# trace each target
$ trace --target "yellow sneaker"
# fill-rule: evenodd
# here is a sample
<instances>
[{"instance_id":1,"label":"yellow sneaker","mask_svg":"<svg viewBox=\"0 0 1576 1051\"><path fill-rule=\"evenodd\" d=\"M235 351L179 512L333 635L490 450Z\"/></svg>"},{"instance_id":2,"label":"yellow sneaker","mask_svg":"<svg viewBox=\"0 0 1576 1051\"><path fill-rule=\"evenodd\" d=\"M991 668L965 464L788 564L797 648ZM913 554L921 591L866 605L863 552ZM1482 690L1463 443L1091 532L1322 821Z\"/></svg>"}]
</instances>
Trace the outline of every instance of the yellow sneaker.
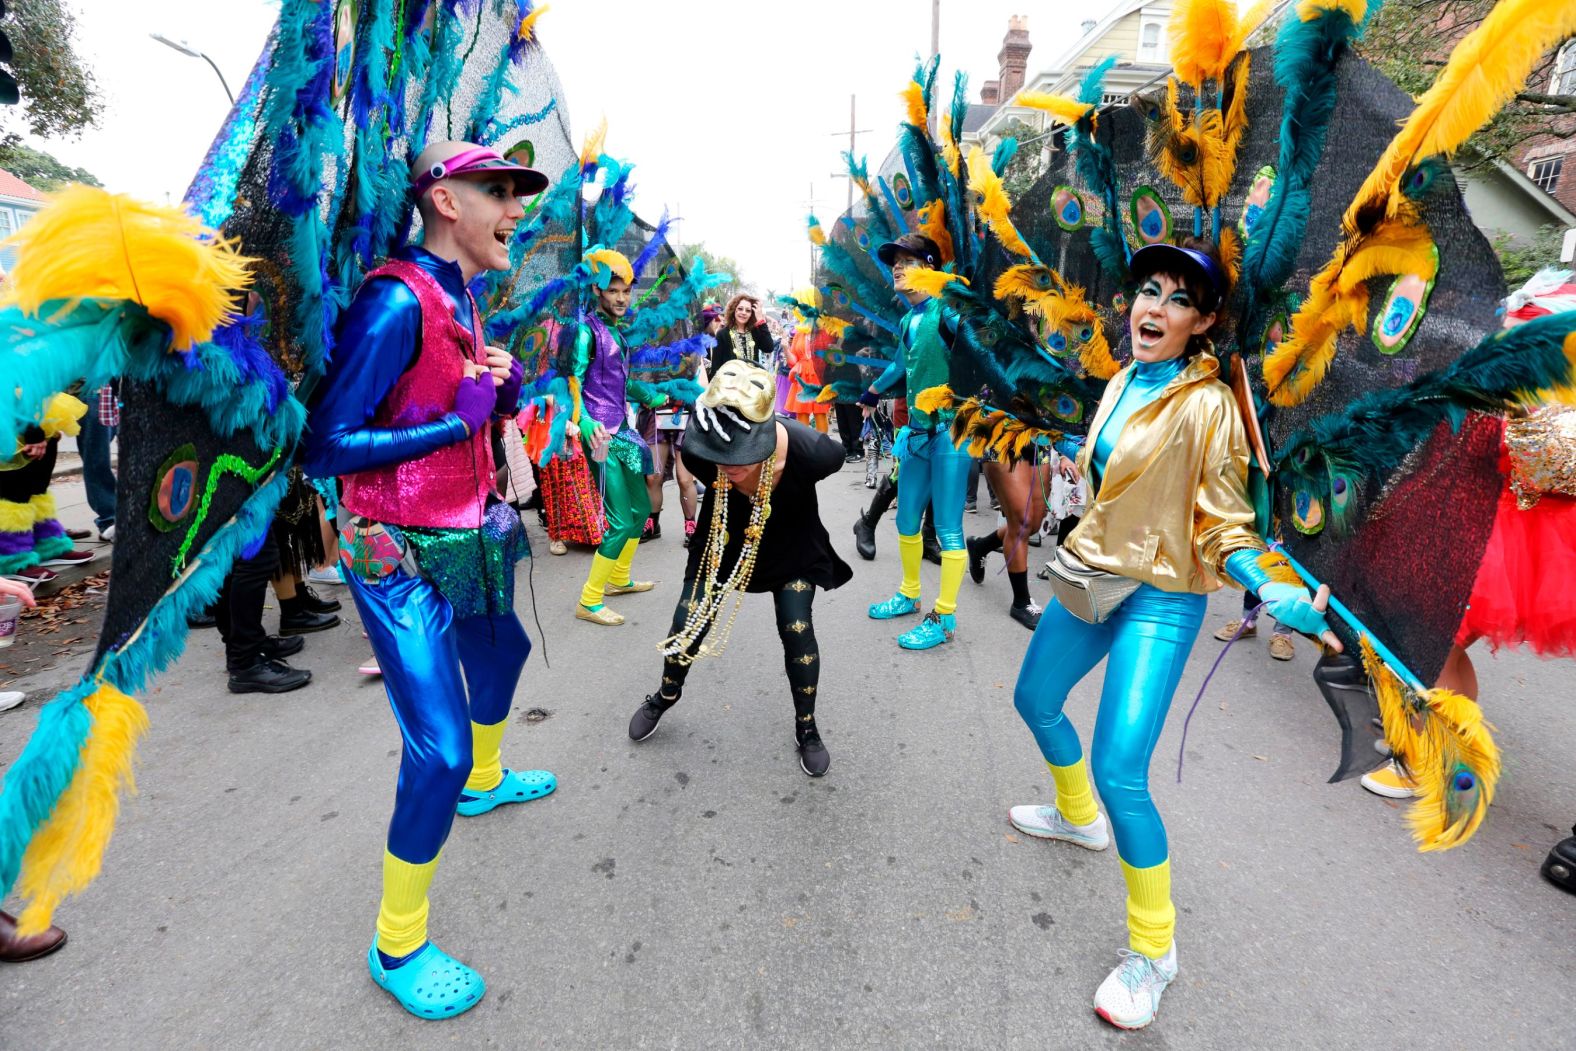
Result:
<instances>
[{"instance_id":1,"label":"yellow sneaker","mask_svg":"<svg viewBox=\"0 0 1576 1051\"><path fill-rule=\"evenodd\" d=\"M1386 798L1399 799L1413 798L1418 792L1418 787L1415 781L1408 776L1393 759L1391 762L1361 777L1362 787L1371 792Z\"/></svg>"},{"instance_id":2,"label":"yellow sneaker","mask_svg":"<svg viewBox=\"0 0 1576 1051\"><path fill-rule=\"evenodd\" d=\"M632 580L622 585L609 582L604 589L604 594L611 596L648 592L654 588L656 582L648 581L638 581Z\"/></svg>"},{"instance_id":3,"label":"yellow sneaker","mask_svg":"<svg viewBox=\"0 0 1576 1051\"><path fill-rule=\"evenodd\" d=\"M1237 633L1243 622L1241 618L1230 620L1214 633L1214 638L1220 641L1230 641L1234 638L1248 639L1257 636L1256 625L1250 625L1240 633L1240 637Z\"/></svg>"},{"instance_id":4,"label":"yellow sneaker","mask_svg":"<svg viewBox=\"0 0 1576 1051\"><path fill-rule=\"evenodd\" d=\"M595 610L591 610L582 605L577 605L575 613L576 619L605 626L619 626L625 622L625 618L605 605Z\"/></svg>"}]
</instances>

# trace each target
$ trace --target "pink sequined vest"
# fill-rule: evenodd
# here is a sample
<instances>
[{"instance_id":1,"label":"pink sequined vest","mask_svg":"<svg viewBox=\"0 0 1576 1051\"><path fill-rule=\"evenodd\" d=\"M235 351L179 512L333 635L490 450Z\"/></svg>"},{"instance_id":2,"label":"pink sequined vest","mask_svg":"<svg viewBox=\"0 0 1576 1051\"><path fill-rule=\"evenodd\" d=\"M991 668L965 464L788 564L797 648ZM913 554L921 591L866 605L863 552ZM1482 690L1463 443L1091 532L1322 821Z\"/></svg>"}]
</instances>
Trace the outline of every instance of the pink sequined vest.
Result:
<instances>
[{"instance_id":1,"label":"pink sequined vest","mask_svg":"<svg viewBox=\"0 0 1576 1051\"><path fill-rule=\"evenodd\" d=\"M419 458L342 477L342 502L352 513L395 525L434 528L478 528L493 485L495 472L487 428L465 440L448 445ZM400 378L373 416L373 426L391 428L428 422L450 412L466 361L483 362L479 315L472 301L473 331L466 334L455 322L448 295L432 276L414 263L393 258L366 277L393 277L407 286L420 303L422 322L421 350L416 361Z\"/></svg>"}]
</instances>

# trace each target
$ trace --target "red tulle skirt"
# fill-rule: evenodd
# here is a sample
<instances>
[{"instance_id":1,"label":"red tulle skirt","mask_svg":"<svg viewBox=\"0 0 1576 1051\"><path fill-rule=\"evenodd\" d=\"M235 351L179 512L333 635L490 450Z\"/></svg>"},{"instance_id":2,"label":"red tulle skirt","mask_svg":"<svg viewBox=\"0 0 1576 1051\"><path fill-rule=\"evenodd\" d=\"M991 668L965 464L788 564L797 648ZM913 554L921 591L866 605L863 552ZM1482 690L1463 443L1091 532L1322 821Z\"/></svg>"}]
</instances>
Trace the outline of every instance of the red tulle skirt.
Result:
<instances>
[{"instance_id":1,"label":"red tulle skirt","mask_svg":"<svg viewBox=\"0 0 1576 1051\"><path fill-rule=\"evenodd\" d=\"M1526 645L1542 657L1576 657L1576 499L1546 494L1530 510L1520 510L1514 493L1507 485L1502 493L1491 533L1455 643L1464 647L1477 637L1487 639L1491 647Z\"/></svg>"}]
</instances>

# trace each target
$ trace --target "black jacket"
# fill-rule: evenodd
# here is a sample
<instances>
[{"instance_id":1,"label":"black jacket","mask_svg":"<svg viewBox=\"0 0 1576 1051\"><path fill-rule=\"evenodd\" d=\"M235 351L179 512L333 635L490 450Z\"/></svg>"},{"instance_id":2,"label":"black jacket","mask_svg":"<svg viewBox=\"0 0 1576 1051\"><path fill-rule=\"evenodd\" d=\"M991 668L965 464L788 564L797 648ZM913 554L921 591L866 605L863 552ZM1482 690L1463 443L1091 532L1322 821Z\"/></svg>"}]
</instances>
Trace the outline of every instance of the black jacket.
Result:
<instances>
[{"instance_id":1,"label":"black jacket","mask_svg":"<svg viewBox=\"0 0 1576 1051\"><path fill-rule=\"evenodd\" d=\"M708 375L714 375L719 367L727 362L736 359L731 331L726 327L717 334L717 345L712 350ZM755 327L749 334L754 344L756 360L748 363L768 367L768 359L775 350L775 346L767 327L764 323Z\"/></svg>"}]
</instances>

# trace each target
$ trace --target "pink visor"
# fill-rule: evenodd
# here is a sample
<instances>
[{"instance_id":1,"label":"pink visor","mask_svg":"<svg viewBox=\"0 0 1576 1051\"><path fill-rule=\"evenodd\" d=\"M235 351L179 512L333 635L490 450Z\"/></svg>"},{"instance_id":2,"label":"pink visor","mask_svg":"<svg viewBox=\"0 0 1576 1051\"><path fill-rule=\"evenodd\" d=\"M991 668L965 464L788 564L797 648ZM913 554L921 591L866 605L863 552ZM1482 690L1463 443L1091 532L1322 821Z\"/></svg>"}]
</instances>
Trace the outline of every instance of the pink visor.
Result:
<instances>
[{"instance_id":1,"label":"pink visor","mask_svg":"<svg viewBox=\"0 0 1576 1051\"><path fill-rule=\"evenodd\" d=\"M485 147L473 147L432 165L429 169L415 174L411 181L412 196L417 199L439 180L460 175L476 174L507 173L512 177L516 196L526 196L538 194L548 186L549 180L544 174L534 169L508 161L495 151Z\"/></svg>"}]
</instances>

